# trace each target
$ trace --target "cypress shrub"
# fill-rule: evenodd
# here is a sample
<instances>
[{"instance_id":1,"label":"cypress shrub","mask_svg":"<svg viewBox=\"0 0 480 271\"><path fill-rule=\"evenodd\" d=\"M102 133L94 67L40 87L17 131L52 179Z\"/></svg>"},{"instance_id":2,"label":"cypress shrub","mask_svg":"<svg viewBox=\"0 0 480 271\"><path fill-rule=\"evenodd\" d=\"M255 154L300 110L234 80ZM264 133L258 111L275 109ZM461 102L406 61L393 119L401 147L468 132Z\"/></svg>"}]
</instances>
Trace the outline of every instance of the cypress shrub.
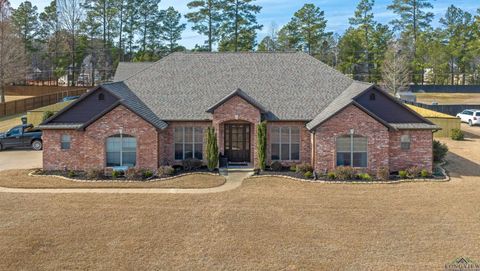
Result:
<instances>
[{"instance_id":1,"label":"cypress shrub","mask_svg":"<svg viewBox=\"0 0 480 271\"><path fill-rule=\"evenodd\" d=\"M259 162L259 167L261 170L265 170L266 166L266 147L267 143L266 132L267 127L266 122L261 122L257 127L257 154Z\"/></svg>"},{"instance_id":2,"label":"cypress shrub","mask_svg":"<svg viewBox=\"0 0 480 271\"><path fill-rule=\"evenodd\" d=\"M217 167L219 159L219 153L218 149L217 138L215 133L215 129L213 127L209 127L207 130L207 165L209 170L212 171Z\"/></svg>"}]
</instances>

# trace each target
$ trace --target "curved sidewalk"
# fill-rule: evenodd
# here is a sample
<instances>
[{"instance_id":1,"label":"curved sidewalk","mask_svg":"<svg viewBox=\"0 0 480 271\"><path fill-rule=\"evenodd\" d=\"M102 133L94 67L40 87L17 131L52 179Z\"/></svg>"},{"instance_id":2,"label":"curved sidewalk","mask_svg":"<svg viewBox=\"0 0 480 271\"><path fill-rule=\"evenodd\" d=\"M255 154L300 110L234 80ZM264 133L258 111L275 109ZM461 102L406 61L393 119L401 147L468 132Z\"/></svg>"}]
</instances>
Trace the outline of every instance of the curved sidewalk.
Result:
<instances>
[{"instance_id":1,"label":"curved sidewalk","mask_svg":"<svg viewBox=\"0 0 480 271\"><path fill-rule=\"evenodd\" d=\"M20 188L12 188L0 187L0 193L12 193L45 194L60 194L93 193L116 194L202 194L223 192L235 189L241 186L243 180L251 176L251 173L239 172L231 172L226 178L226 183L218 187L195 189L179 189L175 188L171 189L157 188L91 188L93 189L85 188L40 188L36 189Z\"/></svg>"}]
</instances>

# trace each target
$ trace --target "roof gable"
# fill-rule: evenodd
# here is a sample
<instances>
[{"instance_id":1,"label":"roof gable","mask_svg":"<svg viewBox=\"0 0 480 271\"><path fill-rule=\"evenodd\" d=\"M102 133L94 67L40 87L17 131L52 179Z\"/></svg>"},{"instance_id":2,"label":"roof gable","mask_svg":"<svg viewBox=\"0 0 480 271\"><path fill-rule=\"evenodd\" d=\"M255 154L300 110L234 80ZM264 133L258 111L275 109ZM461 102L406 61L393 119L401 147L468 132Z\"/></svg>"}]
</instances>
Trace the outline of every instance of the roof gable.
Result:
<instances>
[{"instance_id":1,"label":"roof gable","mask_svg":"<svg viewBox=\"0 0 480 271\"><path fill-rule=\"evenodd\" d=\"M246 93L240 89L237 89L231 93L226 96L214 105L205 112L212 113L220 106L225 103L232 98L236 96L240 97L241 98L256 108L262 113L266 113L267 111L266 109L251 97Z\"/></svg>"}]
</instances>

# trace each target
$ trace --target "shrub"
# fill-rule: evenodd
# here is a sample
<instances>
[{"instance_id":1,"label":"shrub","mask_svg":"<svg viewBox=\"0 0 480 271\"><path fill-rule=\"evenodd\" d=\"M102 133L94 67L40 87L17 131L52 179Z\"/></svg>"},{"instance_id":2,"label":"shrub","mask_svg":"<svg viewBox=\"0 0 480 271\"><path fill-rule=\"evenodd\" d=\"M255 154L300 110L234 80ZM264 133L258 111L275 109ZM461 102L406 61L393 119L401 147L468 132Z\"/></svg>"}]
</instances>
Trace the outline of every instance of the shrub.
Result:
<instances>
[{"instance_id":1,"label":"shrub","mask_svg":"<svg viewBox=\"0 0 480 271\"><path fill-rule=\"evenodd\" d=\"M42 116L42 122L43 122L50 118L51 117L55 114L53 111L45 111Z\"/></svg>"},{"instance_id":2,"label":"shrub","mask_svg":"<svg viewBox=\"0 0 480 271\"><path fill-rule=\"evenodd\" d=\"M335 172L328 172L327 174L327 178L331 180L335 180L336 179L336 175Z\"/></svg>"},{"instance_id":3,"label":"shrub","mask_svg":"<svg viewBox=\"0 0 480 271\"><path fill-rule=\"evenodd\" d=\"M301 163L303 164L298 164L296 167L296 171L297 173L301 173L303 174L307 172L313 172L313 168L310 164L306 163Z\"/></svg>"},{"instance_id":4,"label":"shrub","mask_svg":"<svg viewBox=\"0 0 480 271\"><path fill-rule=\"evenodd\" d=\"M297 172L297 165L294 165L290 166L290 171L295 172Z\"/></svg>"},{"instance_id":5,"label":"shrub","mask_svg":"<svg viewBox=\"0 0 480 271\"><path fill-rule=\"evenodd\" d=\"M350 167L340 166L341 167L337 167L335 171L336 177L340 180L350 180L355 178L356 174L356 172L354 168Z\"/></svg>"},{"instance_id":6,"label":"shrub","mask_svg":"<svg viewBox=\"0 0 480 271\"><path fill-rule=\"evenodd\" d=\"M456 140L464 140L464 134L460 129L456 128L451 130L451 139Z\"/></svg>"},{"instance_id":7,"label":"shrub","mask_svg":"<svg viewBox=\"0 0 480 271\"><path fill-rule=\"evenodd\" d=\"M154 174L152 170L148 169L143 169L142 172L142 178L147 179L153 177Z\"/></svg>"},{"instance_id":8,"label":"shrub","mask_svg":"<svg viewBox=\"0 0 480 271\"><path fill-rule=\"evenodd\" d=\"M261 169L259 168L255 168L254 171L254 175L260 175L261 171Z\"/></svg>"},{"instance_id":9,"label":"shrub","mask_svg":"<svg viewBox=\"0 0 480 271\"><path fill-rule=\"evenodd\" d=\"M212 171L218 166L219 160L219 154L217 141L217 137L215 131L215 129L211 127L210 126L207 130L207 165L209 170Z\"/></svg>"},{"instance_id":10,"label":"shrub","mask_svg":"<svg viewBox=\"0 0 480 271\"><path fill-rule=\"evenodd\" d=\"M310 171L308 171L304 173L304 177L308 179L311 179L313 177L313 173Z\"/></svg>"},{"instance_id":11,"label":"shrub","mask_svg":"<svg viewBox=\"0 0 480 271\"><path fill-rule=\"evenodd\" d=\"M121 177L123 172L121 171L114 170L112 173L112 177L113 179L117 179L117 178Z\"/></svg>"},{"instance_id":12,"label":"shrub","mask_svg":"<svg viewBox=\"0 0 480 271\"><path fill-rule=\"evenodd\" d=\"M266 122L261 122L261 123L257 125L257 152L259 163L259 164L261 170L265 170L266 166L266 150L267 142L266 133L267 135L266 129L267 131L266 125L267 127Z\"/></svg>"},{"instance_id":13,"label":"shrub","mask_svg":"<svg viewBox=\"0 0 480 271\"><path fill-rule=\"evenodd\" d=\"M431 174L428 170L424 169L422 171L421 169L420 176L423 178L427 178L431 176Z\"/></svg>"},{"instance_id":14,"label":"shrub","mask_svg":"<svg viewBox=\"0 0 480 271\"><path fill-rule=\"evenodd\" d=\"M133 180L138 180L142 178L142 172L139 170L135 168L129 168L125 173L125 175L126 179Z\"/></svg>"},{"instance_id":15,"label":"shrub","mask_svg":"<svg viewBox=\"0 0 480 271\"><path fill-rule=\"evenodd\" d=\"M377 179L382 181L389 180L390 174L390 173L388 169L384 167L379 167L381 168L377 169L376 176Z\"/></svg>"},{"instance_id":16,"label":"shrub","mask_svg":"<svg viewBox=\"0 0 480 271\"><path fill-rule=\"evenodd\" d=\"M400 170L398 174L399 174L399 177L403 179L407 178L407 171L403 170Z\"/></svg>"},{"instance_id":17,"label":"shrub","mask_svg":"<svg viewBox=\"0 0 480 271\"><path fill-rule=\"evenodd\" d=\"M160 177L173 176L175 173L175 169L173 167L169 166L162 166L158 168L158 176Z\"/></svg>"},{"instance_id":18,"label":"shrub","mask_svg":"<svg viewBox=\"0 0 480 271\"><path fill-rule=\"evenodd\" d=\"M442 144L442 143L436 140L434 140L433 143L433 158L435 162L439 162L443 161L448 151L448 146L447 148L446 144Z\"/></svg>"},{"instance_id":19,"label":"shrub","mask_svg":"<svg viewBox=\"0 0 480 271\"><path fill-rule=\"evenodd\" d=\"M359 179L365 181L372 181L373 178L367 173L362 173L358 175Z\"/></svg>"},{"instance_id":20,"label":"shrub","mask_svg":"<svg viewBox=\"0 0 480 271\"><path fill-rule=\"evenodd\" d=\"M406 169L408 179L409 178L415 178L420 176L420 172L421 172L420 168L417 167L417 166L414 166L410 167Z\"/></svg>"},{"instance_id":21,"label":"shrub","mask_svg":"<svg viewBox=\"0 0 480 271\"><path fill-rule=\"evenodd\" d=\"M77 175L76 174L74 171L70 170L68 171L67 172L67 177L69 178L73 178Z\"/></svg>"},{"instance_id":22,"label":"shrub","mask_svg":"<svg viewBox=\"0 0 480 271\"><path fill-rule=\"evenodd\" d=\"M104 174L102 170L100 169L90 169L86 171L86 178L91 180L95 180L102 179L104 176Z\"/></svg>"},{"instance_id":23,"label":"shrub","mask_svg":"<svg viewBox=\"0 0 480 271\"><path fill-rule=\"evenodd\" d=\"M282 166L281 162L277 161L275 161L270 165L272 166L270 166L273 171L281 171L283 168L283 164Z\"/></svg>"},{"instance_id":24,"label":"shrub","mask_svg":"<svg viewBox=\"0 0 480 271\"><path fill-rule=\"evenodd\" d=\"M194 158L188 158L190 159L183 160L182 163L184 170L188 171L197 170L202 167L202 163L203 164L201 160Z\"/></svg>"}]
</instances>

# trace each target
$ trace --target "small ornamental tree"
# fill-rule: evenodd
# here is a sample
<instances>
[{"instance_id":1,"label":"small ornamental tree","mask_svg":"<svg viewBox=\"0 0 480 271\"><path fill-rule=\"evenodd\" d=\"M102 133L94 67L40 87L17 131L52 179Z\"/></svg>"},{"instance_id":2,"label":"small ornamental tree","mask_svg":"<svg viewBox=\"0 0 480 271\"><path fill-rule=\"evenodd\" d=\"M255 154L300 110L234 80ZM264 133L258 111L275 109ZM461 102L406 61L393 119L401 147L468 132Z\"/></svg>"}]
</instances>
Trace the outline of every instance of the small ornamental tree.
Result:
<instances>
[{"instance_id":1,"label":"small ornamental tree","mask_svg":"<svg viewBox=\"0 0 480 271\"><path fill-rule=\"evenodd\" d=\"M266 122L261 122L257 127L257 154L259 162L259 167L261 170L265 170L266 166L266 147L267 143L266 132Z\"/></svg>"},{"instance_id":2,"label":"small ornamental tree","mask_svg":"<svg viewBox=\"0 0 480 271\"><path fill-rule=\"evenodd\" d=\"M219 153L218 149L217 138L215 133L215 129L211 127L210 126L207 130L207 165L209 170L212 171L217 167L219 159Z\"/></svg>"}]
</instances>

